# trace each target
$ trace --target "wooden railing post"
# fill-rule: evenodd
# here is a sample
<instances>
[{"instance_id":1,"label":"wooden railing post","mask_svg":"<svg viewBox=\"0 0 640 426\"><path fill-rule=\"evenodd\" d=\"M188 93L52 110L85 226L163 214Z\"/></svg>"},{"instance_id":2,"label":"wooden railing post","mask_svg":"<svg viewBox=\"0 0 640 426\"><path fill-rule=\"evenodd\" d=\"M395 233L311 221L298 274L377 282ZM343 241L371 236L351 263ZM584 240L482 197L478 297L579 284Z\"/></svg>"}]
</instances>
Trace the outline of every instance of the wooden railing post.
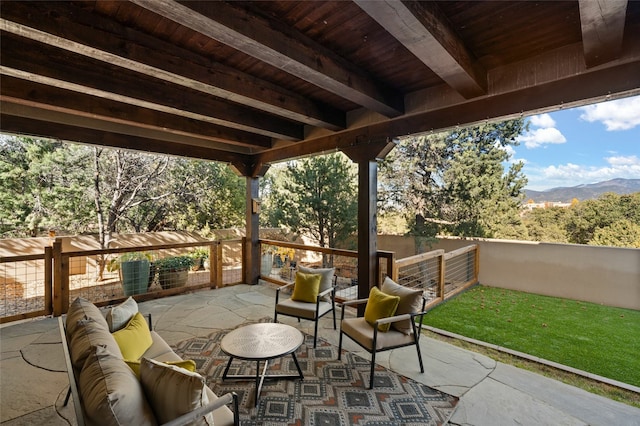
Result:
<instances>
[{"instance_id":1,"label":"wooden railing post","mask_svg":"<svg viewBox=\"0 0 640 426\"><path fill-rule=\"evenodd\" d=\"M216 258L217 252L215 248L215 244L208 244L209 250L209 280L211 284L211 288L218 288L218 282L216 281L217 275L217 269Z\"/></svg>"},{"instance_id":2,"label":"wooden railing post","mask_svg":"<svg viewBox=\"0 0 640 426\"><path fill-rule=\"evenodd\" d=\"M216 267L215 271L216 275L215 280L216 284L216 288L224 287L223 278L223 249L222 245L219 241L215 247L215 259Z\"/></svg>"},{"instance_id":3,"label":"wooden railing post","mask_svg":"<svg viewBox=\"0 0 640 426\"><path fill-rule=\"evenodd\" d=\"M438 298L439 296L440 300L444 300L445 296L445 286L446 264L445 255L446 254L442 253L439 255L440 263L440 271L438 287L439 289L438 294Z\"/></svg>"},{"instance_id":4,"label":"wooden railing post","mask_svg":"<svg viewBox=\"0 0 640 426\"><path fill-rule=\"evenodd\" d=\"M50 246L44 246L44 253L45 254L44 261L44 308L47 315L52 314L53 312L53 248Z\"/></svg>"},{"instance_id":5,"label":"wooden railing post","mask_svg":"<svg viewBox=\"0 0 640 426\"><path fill-rule=\"evenodd\" d=\"M62 302L63 298L62 289L62 241L58 238L54 240L52 247L53 265L53 316L61 316L63 312L63 307Z\"/></svg>"}]
</instances>

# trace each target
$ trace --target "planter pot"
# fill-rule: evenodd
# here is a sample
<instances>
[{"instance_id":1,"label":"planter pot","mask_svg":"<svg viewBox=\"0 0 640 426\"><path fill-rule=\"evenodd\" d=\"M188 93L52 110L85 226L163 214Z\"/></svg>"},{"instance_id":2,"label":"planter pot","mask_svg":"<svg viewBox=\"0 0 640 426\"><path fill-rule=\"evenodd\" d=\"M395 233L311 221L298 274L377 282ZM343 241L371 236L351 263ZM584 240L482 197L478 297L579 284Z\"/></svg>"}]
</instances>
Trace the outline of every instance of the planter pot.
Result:
<instances>
[{"instance_id":1,"label":"planter pot","mask_svg":"<svg viewBox=\"0 0 640 426\"><path fill-rule=\"evenodd\" d=\"M128 296L145 293L147 290L150 273L150 263L146 260L137 260L135 261L125 261L120 264L120 276L125 296Z\"/></svg>"},{"instance_id":2,"label":"planter pot","mask_svg":"<svg viewBox=\"0 0 640 426\"><path fill-rule=\"evenodd\" d=\"M163 269L158 271L159 282L162 288L166 290L166 289L185 286L188 278L189 269L175 270Z\"/></svg>"},{"instance_id":3,"label":"planter pot","mask_svg":"<svg viewBox=\"0 0 640 426\"><path fill-rule=\"evenodd\" d=\"M261 270L260 268L261 275L267 276L271 274L271 272L273 265L273 254L263 254L261 258Z\"/></svg>"},{"instance_id":4,"label":"planter pot","mask_svg":"<svg viewBox=\"0 0 640 426\"><path fill-rule=\"evenodd\" d=\"M194 260L194 264L191 269L193 271L198 271L203 270L205 269L204 264L204 259L202 258L195 258Z\"/></svg>"}]
</instances>

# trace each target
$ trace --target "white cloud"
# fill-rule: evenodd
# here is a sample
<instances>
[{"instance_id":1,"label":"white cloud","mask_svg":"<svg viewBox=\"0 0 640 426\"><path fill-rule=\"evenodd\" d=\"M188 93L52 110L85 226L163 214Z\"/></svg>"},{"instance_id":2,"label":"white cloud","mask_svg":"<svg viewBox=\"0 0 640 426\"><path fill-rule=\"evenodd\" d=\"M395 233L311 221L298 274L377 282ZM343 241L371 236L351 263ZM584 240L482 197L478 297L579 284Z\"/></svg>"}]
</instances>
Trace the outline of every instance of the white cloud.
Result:
<instances>
[{"instance_id":1,"label":"white cloud","mask_svg":"<svg viewBox=\"0 0 640 426\"><path fill-rule=\"evenodd\" d=\"M518 140L530 149L549 144L562 144L567 141L563 134L558 129L551 127L547 128L541 128L530 131L526 134L519 137Z\"/></svg>"},{"instance_id":2,"label":"white cloud","mask_svg":"<svg viewBox=\"0 0 640 426\"><path fill-rule=\"evenodd\" d=\"M607 166L587 166L570 163L539 168L528 168L525 172L529 180L528 189L539 190L544 190L556 187L570 187L588 183L594 183L608 180L616 178L640 179L640 158L634 155L626 156L606 157Z\"/></svg>"},{"instance_id":3,"label":"white cloud","mask_svg":"<svg viewBox=\"0 0 640 426\"><path fill-rule=\"evenodd\" d=\"M526 148L531 149L550 144L562 144L567 142L565 136L555 127L556 123L550 115L545 113L546 114L536 115L529 118L531 126L538 128L529 131L523 135L518 137L518 141L524 144Z\"/></svg>"},{"instance_id":4,"label":"white cloud","mask_svg":"<svg viewBox=\"0 0 640 426\"><path fill-rule=\"evenodd\" d=\"M613 131L628 130L640 125L640 96L605 102L580 108L583 112L580 116L581 119L590 122L600 122L604 124L607 131Z\"/></svg>"},{"instance_id":5,"label":"white cloud","mask_svg":"<svg viewBox=\"0 0 640 426\"><path fill-rule=\"evenodd\" d=\"M544 113L545 114L537 115L530 117L530 124L536 127L548 128L555 127L556 124L552 117L548 114Z\"/></svg>"}]
</instances>

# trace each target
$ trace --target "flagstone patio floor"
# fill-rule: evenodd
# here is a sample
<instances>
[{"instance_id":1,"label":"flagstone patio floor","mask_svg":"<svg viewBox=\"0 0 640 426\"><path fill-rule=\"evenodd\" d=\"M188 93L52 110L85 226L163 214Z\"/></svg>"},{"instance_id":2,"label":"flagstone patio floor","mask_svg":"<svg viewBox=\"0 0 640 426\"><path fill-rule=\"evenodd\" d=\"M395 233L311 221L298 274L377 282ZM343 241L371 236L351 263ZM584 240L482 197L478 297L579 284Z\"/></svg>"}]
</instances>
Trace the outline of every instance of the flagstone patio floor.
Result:
<instances>
[{"instance_id":1,"label":"flagstone patio floor","mask_svg":"<svg viewBox=\"0 0 640 426\"><path fill-rule=\"evenodd\" d=\"M607 399L528 371L495 361L483 355L423 336L420 342L426 373L420 374L415 349L410 347L390 351L377 355L379 364L431 387L459 397L459 402L450 421L450 425L640 425L640 409ZM4 425L60 425L75 424L71 403L66 407L62 407L68 384L56 318L44 318L3 325L0 329L0 422ZM252 286L244 284L165 298L139 303L139 310L153 314L154 329L170 344L194 337L207 335L213 331L231 328L248 321L273 316L275 288L267 284ZM329 314L322 319L319 332L321 337L337 345L339 332L334 330ZM282 322L292 325L307 333L313 334L313 323L308 321L298 322L295 318L281 317ZM368 358L368 353L346 338L345 348Z\"/></svg>"}]
</instances>

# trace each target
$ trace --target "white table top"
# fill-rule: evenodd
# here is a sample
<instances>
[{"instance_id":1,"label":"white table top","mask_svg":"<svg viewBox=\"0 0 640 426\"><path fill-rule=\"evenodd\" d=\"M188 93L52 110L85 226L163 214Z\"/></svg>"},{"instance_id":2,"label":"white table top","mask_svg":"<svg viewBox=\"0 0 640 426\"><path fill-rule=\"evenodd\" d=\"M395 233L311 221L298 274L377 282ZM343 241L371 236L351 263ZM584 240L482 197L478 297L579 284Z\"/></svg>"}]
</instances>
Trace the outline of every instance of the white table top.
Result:
<instances>
[{"instance_id":1,"label":"white table top","mask_svg":"<svg viewBox=\"0 0 640 426\"><path fill-rule=\"evenodd\" d=\"M264 360L276 358L293 352L300 347L304 339L302 333L294 327L288 325L276 323L260 323L244 326L236 329L225 335L221 341L221 349L230 356L248 360Z\"/></svg>"}]
</instances>

